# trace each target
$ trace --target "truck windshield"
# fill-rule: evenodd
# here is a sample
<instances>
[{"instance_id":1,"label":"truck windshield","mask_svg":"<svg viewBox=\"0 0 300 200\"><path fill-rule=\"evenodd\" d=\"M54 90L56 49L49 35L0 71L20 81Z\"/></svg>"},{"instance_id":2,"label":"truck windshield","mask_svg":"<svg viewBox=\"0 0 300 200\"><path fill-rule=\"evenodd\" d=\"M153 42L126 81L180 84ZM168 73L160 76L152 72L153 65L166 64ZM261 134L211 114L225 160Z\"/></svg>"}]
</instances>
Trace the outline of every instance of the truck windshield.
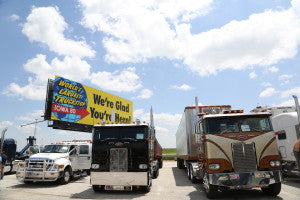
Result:
<instances>
[{"instance_id":1,"label":"truck windshield","mask_svg":"<svg viewBox=\"0 0 300 200\"><path fill-rule=\"evenodd\" d=\"M69 146L67 145L46 145L43 150L42 152L45 153L67 153L69 150Z\"/></svg>"},{"instance_id":2,"label":"truck windshield","mask_svg":"<svg viewBox=\"0 0 300 200\"><path fill-rule=\"evenodd\" d=\"M148 128L144 127L97 127L94 132L93 139L95 141L110 139L125 139L140 140L147 139L148 135Z\"/></svg>"},{"instance_id":3,"label":"truck windshield","mask_svg":"<svg viewBox=\"0 0 300 200\"><path fill-rule=\"evenodd\" d=\"M208 118L206 119L205 128L205 132L208 134L218 134L227 133L248 132L259 132L272 131L272 127L268 116L245 116L241 117L213 118Z\"/></svg>"}]
</instances>

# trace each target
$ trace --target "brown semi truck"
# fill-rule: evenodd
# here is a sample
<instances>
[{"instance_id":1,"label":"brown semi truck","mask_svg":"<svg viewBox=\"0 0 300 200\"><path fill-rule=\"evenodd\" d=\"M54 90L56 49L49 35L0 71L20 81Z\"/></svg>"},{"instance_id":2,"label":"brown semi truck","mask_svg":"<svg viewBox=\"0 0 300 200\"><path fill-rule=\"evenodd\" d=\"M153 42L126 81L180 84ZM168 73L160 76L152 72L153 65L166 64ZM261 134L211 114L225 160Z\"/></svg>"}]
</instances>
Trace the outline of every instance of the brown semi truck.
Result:
<instances>
[{"instance_id":1,"label":"brown semi truck","mask_svg":"<svg viewBox=\"0 0 300 200\"><path fill-rule=\"evenodd\" d=\"M231 110L231 106L227 105L219 106L194 106L186 107L176 134L177 160L177 166L181 169L186 168L188 178L193 182L202 181L207 197L212 198L216 197L219 191L231 189L244 189L261 188L264 193L271 196L275 196L280 193L281 187L281 158L277 149L276 138L269 118L270 114L265 112L257 113L244 113L243 110Z\"/></svg>"}]
</instances>

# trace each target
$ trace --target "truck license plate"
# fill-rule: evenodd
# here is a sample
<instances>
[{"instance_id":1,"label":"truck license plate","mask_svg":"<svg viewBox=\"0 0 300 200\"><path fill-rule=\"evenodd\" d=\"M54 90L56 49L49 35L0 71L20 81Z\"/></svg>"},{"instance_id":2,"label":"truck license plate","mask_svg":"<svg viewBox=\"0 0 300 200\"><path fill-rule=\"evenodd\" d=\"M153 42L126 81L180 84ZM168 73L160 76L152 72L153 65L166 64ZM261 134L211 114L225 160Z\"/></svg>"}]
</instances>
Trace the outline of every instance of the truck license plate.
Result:
<instances>
[{"instance_id":1,"label":"truck license plate","mask_svg":"<svg viewBox=\"0 0 300 200\"><path fill-rule=\"evenodd\" d=\"M39 174L40 173L34 172L27 172L27 176L38 176Z\"/></svg>"},{"instance_id":2,"label":"truck license plate","mask_svg":"<svg viewBox=\"0 0 300 200\"><path fill-rule=\"evenodd\" d=\"M105 186L105 190L117 190L121 191L124 190L124 186Z\"/></svg>"}]
</instances>

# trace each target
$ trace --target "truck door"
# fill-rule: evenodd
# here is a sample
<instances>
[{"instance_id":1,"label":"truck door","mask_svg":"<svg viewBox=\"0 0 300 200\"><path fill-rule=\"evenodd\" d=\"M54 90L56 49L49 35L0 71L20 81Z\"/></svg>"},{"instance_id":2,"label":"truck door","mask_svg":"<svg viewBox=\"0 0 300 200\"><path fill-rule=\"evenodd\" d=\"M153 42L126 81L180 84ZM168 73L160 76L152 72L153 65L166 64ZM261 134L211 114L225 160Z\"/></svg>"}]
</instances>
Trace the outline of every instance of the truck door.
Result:
<instances>
[{"instance_id":1,"label":"truck door","mask_svg":"<svg viewBox=\"0 0 300 200\"><path fill-rule=\"evenodd\" d=\"M89 145L80 145L79 148L79 152L78 157L79 165L80 169L90 169L91 163L91 154L90 150Z\"/></svg>"},{"instance_id":2,"label":"truck door","mask_svg":"<svg viewBox=\"0 0 300 200\"><path fill-rule=\"evenodd\" d=\"M71 145L69 153L70 161L72 166L72 170L75 171L80 169L80 163L78 157L79 157L77 151L78 153L78 146L75 145Z\"/></svg>"}]
</instances>

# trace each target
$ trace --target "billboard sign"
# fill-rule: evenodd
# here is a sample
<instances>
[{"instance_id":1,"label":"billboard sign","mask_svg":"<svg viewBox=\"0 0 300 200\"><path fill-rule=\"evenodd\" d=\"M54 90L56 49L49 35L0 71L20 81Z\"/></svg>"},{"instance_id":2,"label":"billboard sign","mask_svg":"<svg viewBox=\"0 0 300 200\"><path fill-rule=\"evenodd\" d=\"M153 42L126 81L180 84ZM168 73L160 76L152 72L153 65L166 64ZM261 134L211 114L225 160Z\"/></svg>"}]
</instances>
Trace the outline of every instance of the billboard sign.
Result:
<instances>
[{"instance_id":1,"label":"billboard sign","mask_svg":"<svg viewBox=\"0 0 300 200\"><path fill-rule=\"evenodd\" d=\"M88 86L70 80L62 77L56 76L54 81L53 88L53 92L51 106L51 120L55 120L67 122L74 123L89 125L94 125L99 123L103 120L106 122L112 122L113 120L117 123L127 123L132 121L132 117L133 111L132 102L128 100L122 98Z\"/></svg>"}]
</instances>

